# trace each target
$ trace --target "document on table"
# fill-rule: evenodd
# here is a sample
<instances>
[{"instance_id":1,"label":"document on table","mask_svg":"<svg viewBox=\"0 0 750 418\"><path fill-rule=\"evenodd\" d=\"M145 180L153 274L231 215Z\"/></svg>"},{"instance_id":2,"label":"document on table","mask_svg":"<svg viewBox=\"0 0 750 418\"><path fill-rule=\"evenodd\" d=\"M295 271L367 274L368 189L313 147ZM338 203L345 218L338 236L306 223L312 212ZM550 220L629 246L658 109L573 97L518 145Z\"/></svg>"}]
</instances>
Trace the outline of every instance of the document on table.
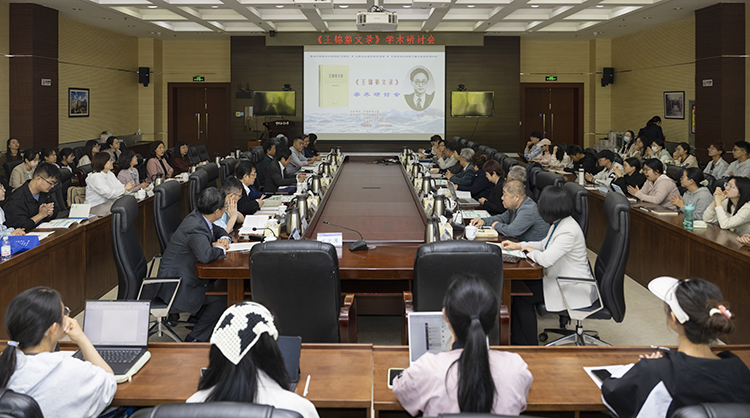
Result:
<instances>
[{"instance_id":1,"label":"document on table","mask_svg":"<svg viewBox=\"0 0 750 418\"><path fill-rule=\"evenodd\" d=\"M68 228L73 225L78 224L85 219L55 219L55 220L48 222L43 223L38 226L38 228L43 229L61 229Z\"/></svg>"},{"instance_id":2,"label":"document on table","mask_svg":"<svg viewBox=\"0 0 750 418\"><path fill-rule=\"evenodd\" d=\"M522 259L527 257L526 253L520 250L511 250L501 249L501 252L504 254L516 257L522 258ZM501 246L501 243L492 242L488 242L488 244L492 244L494 245Z\"/></svg>"},{"instance_id":3,"label":"document on table","mask_svg":"<svg viewBox=\"0 0 750 418\"><path fill-rule=\"evenodd\" d=\"M261 236L263 235L270 216L266 215L249 215L246 216L242 226L238 232L242 235L256 235Z\"/></svg>"},{"instance_id":4,"label":"document on table","mask_svg":"<svg viewBox=\"0 0 750 418\"><path fill-rule=\"evenodd\" d=\"M267 202L278 201L282 203L286 203L291 201L293 200L295 196L293 195L273 195L275 196L268 197L263 200Z\"/></svg>"},{"instance_id":5,"label":"document on table","mask_svg":"<svg viewBox=\"0 0 750 418\"><path fill-rule=\"evenodd\" d=\"M490 217L490 213L485 210L463 210L461 211L463 219L485 218Z\"/></svg>"},{"instance_id":6,"label":"document on table","mask_svg":"<svg viewBox=\"0 0 750 418\"><path fill-rule=\"evenodd\" d=\"M249 242L231 243L228 252L239 251L249 251L254 246L260 242L258 241L254 242Z\"/></svg>"},{"instance_id":7,"label":"document on table","mask_svg":"<svg viewBox=\"0 0 750 418\"><path fill-rule=\"evenodd\" d=\"M631 369L634 365L633 363L626 365L612 365L608 366L588 367L583 368L597 386L601 389L602 383L602 379L596 375L595 371L603 370L610 374L613 378L620 378Z\"/></svg>"},{"instance_id":8,"label":"document on table","mask_svg":"<svg viewBox=\"0 0 750 418\"><path fill-rule=\"evenodd\" d=\"M26 234L27 236L31 235L38 236L39 240L41 241L54 233L55 232L31 232Z\"/></svg>"}]
</instances>

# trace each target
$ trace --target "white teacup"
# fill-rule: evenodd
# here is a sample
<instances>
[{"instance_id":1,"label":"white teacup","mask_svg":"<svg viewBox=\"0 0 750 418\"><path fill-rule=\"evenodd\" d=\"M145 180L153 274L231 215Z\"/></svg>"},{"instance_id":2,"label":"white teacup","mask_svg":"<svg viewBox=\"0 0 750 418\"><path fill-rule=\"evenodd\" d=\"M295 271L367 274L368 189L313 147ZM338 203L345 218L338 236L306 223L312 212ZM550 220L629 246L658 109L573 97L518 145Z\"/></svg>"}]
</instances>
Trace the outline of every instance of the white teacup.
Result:
<instances>
[{"instance_id":1,"label":"white teacup","mask_svg":"<svg viewBox=\"0 0 750 418\"><path fill-rule=\"evenodd\" d=\"M477 235L478 229L476 226L469 225L465 227L465 237L469 240L473 240L475 239Z\"/></svg>"},{"instance_id":2,"label":"white teacup","mask_svg":"<svg viewBox=\"0 0 750 418\"><path fill-rule=\"evenodd\" d=\"M145 199L146 197L146 190L139 190L137 193L137 198L140 199Z\"/></svg>"}]
</instances>

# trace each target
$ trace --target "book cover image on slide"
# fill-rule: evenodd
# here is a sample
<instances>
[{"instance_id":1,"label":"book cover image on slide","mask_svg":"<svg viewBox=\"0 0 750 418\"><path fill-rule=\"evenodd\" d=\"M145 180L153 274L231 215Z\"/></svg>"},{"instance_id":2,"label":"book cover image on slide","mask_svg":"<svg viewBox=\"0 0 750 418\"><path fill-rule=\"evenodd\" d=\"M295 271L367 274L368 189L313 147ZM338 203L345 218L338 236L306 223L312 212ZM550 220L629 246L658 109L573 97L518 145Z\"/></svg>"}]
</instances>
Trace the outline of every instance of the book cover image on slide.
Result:
<instances>
[{"instance_id":1,"label":"book cover image on slide","mask_svg":"<svg viewBox=\"0 0 750 418\"><path fill-rule=\"evenodd\" d=\"M319 65L319 108L336 108L349 106L349 65Z\"/></svg>"}]
</instances>

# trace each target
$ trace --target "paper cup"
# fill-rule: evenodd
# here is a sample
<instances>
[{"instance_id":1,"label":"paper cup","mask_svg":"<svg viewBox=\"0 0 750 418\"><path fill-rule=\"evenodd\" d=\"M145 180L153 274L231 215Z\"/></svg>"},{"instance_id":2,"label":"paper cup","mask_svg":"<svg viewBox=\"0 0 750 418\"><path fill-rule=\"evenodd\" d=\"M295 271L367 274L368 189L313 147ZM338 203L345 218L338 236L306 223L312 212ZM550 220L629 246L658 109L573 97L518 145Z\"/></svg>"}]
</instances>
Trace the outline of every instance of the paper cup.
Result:
<instances>
[{"instance_id":1,"label":"paper cup","mask_svg":"<svg viewBox=\"0 0 750 418\"><path fill-rule=\"evenodd\" d=\"M473 240L476 238L478 229L474 226L469 225L465 227L465 237L469 240Z\"/></svg>"}]
</instances>

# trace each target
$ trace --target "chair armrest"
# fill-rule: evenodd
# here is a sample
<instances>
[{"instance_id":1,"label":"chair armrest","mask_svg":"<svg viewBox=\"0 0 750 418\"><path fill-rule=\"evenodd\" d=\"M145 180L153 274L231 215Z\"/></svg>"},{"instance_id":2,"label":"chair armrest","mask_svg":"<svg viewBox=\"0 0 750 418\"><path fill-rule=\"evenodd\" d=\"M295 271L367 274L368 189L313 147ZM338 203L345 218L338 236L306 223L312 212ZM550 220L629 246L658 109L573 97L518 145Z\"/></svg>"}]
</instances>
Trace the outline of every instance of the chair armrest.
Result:
<instances>
[{"instance_id":1,"label":"chair armrest","mask_svg":"<svg viewBox=\"0 0 750 418\"><path fill-rule=\"evenodd\" d=\"M402 345L408 345L408 314L414 312L413 293L410 291L403 291L403 303L404 311L402 325L402 336L401 341Z\"/></svg>"},{"instance_id":2,"label":"chair armrest","mask_svg":"<svg viewBox=\"0 0 750 418\"><path fill-rule=\"evenodd\" d=\"M152 259L147 272L147 278L151 278L156 277L158 276L158 272L160 265L162 257L161 255L157 255L152 258ZM155 270L154 266L156 266Z\"/></svg>"},{"instance_id":3,"label":"chair armrest","mask_svg":"<svg viewBox=\"0 0 750 418\"><path fill-rule=\"evenodd\" d=\"M510 315L509 310L507 306L501 303L500 308L499 324L500 326L500 345L510 345Z\"/></svg>"},{"instance_id":4,"label":"chair armrest","mask_svg":"<svg viewBox=\"0 0 750 418\"><path fill-rule=\"evenodd\" d=\"M603 306L597 280L593 278L557 277L556 281L565 305L569 318L576 320L582 320L604 308ZM595 301L588 306L571 308L571 298L575 305L580 305L581 299L585 294L586 288L595 290L596 296ZM581 290L582 286L585 289Z\"/></svg>"},{"instance_id":5,"label":"chair armrest","mask_svg":"<svg viewBox=\"0 0 750 418\"><path fill-rule=\"evenodd\" d=\"M163 284L170 284L174 285L174 289L168 301L162 301L167 303L167 312L171 309L172 304L180 286L181 282L181 278L177 277L166 277L162 278L149 279L147 278L142 281L137 298L139 301L142 296L145 296L150 300L156 297L157 292L158 292ZM144 288L155 289L152 291L147 291L145 295L144 294Z\"/></svg>"},{"instance_id":6,"label":"chair armrest","mask_svg":"<svg viewBox=\"0 0 750 418\"><path fill-rule=\"evenodd\" d=\"M340 343L357 343L357 308L355 296L354 294L345 294L343 303L340 309L339 316L339 327Z\"/></svg>"}]
</instances>

